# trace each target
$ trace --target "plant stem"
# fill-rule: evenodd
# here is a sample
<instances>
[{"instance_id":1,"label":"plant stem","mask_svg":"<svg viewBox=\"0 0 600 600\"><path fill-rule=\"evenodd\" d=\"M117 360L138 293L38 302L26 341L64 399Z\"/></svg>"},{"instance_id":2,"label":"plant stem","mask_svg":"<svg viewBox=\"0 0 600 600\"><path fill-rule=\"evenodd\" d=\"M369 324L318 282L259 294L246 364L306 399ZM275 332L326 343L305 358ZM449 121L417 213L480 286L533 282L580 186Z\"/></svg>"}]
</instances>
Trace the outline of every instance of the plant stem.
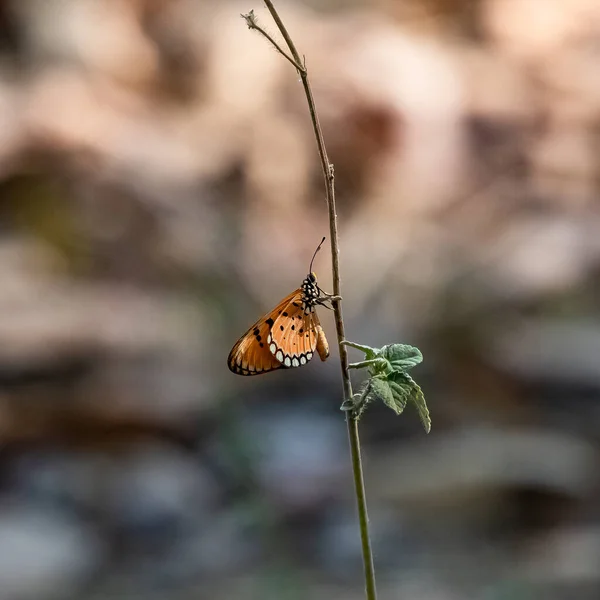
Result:
<instances>
[{"instance_id":1,"label":"plant stem","mask_svg":"<svg viewBox=\"0 0 600 600\"><path fill-rule=\"evenodd\" d=\"M334 311L342 379L344 404L352 403L353 395L351 381L349 377L347 348L344 344L345 336L341 296L341 282L339 262L339 244L334 182L334 169L329 160L309 80L305 62L300 56L293 41L275 8L271 0L264 0L266 5L289 49L292 58L276 43L274 39L259 26L252 11L247 15L243 15L249 28L257 30L270 41L273 46L295 67L300 75L306 98L316 140L325 183L330 232L333 284L333 295L341 298L332 301ZM368 517L357 420L353 416L353 411L346 411L346 418L351 454L353 475L359 520L367 600L376 600L376 590L373 557L369 532Z\"/></svg>"}]
</instances>

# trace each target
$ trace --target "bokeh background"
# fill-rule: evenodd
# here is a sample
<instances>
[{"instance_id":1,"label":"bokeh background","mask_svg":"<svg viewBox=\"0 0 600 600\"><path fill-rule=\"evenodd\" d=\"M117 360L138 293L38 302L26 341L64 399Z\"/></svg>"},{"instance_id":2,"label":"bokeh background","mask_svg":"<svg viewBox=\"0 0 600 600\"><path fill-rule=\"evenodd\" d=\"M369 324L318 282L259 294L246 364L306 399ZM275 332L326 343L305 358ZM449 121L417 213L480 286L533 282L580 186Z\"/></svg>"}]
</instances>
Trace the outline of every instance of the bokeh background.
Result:
<instances>
[{"instance_id":1,"label":"bokeh background","mask_svg":"<svg viewBox=\"0 0 600 600\"><path fill-rule=\"evenodd\" d=\"M300 284L315 246L328 231L322 178L301 86L292 68L238 17L253 7L268 30L276 31L258 0L4 0L0 13L0 600L133 598L259 600L358 600L363 597L361 562L336 348L328 362L257 378L234 377L225 367L229 348L254 320ZM345 318L349 339L376 346L398 340L421 347L426 361L413 372L427 396L434 427L427 437L411 407L399 419L382 407L372 407L361 425L370 513L380 597L427 600L600 598L600 3L596 0L280 0L277 4L309 67L331 159L336 168ZM324 250L314 264L323 287L331 290L330 259ZM325 331L335 339L331 313L321 310Z\"/></svg>"}]
</instances>

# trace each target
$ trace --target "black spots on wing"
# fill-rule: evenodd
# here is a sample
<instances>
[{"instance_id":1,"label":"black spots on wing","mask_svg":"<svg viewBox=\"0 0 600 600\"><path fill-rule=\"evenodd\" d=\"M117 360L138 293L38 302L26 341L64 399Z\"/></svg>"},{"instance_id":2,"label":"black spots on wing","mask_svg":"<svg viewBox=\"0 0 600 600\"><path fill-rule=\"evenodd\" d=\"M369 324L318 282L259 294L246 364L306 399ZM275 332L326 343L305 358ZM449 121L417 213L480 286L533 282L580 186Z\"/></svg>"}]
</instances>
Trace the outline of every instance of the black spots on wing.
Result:
<instances>
[{"instance_id":1,"label":"black spots on wing","mask_svg":"<svg viewBox=\"0 0 600 600\"><path fill-rule=\"evenodd\" d=\"M303 318L302 317L301 315L297 315L297 317L299 320Z\"/></svg>"},{"instance_id":2,"label":"black spots on wing","mask_svg":"<svg viewBox=\"0 0 600 600\"><path fill-rule=\"evenodd\" d=\"M260 335L256 335L256 340L260 342L261 340L262 339Z\"/></svg>"},{"instance_id":3,"label":"black spots on wing","mask_svg":"<svg viewBox=\"0 0 600 600\"><path fill-rule=\"evenodd\" d=\"M303 333L303 329L302 327L299 331L299 334L302 334Z\"/></svg>"},{"instance_id":4,"label":"black spots on wing","mask_svg":"<svg viewBox=\"0 0 600 600\"><path fill-rule=\"evenodd\" d=\"M274 323L273 319L271 318L270 318L266 320L266 324L270 327L272 327Z\"/></svg>"},{"instance_id":5,"label":"black spots on wing","mask_svg":"<svg viewBox=\"0 0 600 600\"><path fill-rule=\"evenodd\" d=\"M260 342L260 344L259 344L262 349L264 347L264 343Z\"/></svg>"},{"instance_id":6,"label":"black spots on wing","mask_svg":"<svg viewBox=\"0 0 600 600\"><path fill-rule=\"evenodd\" d=\"M291 328L292 331L296 330L295 329L295 325L292 325Z\"/></svg>"},{"instance_id":7,"label":"black spots on wing","mask_svg":"<svg viewBox=\"0 0 600 600\"><path fill-rule=\"evenodd\" d=\"M307 331L306 336L307 337L309 337L309 333Z\"/></svg>"},{"instance_id":8,"label":"black spots on wing","mask_svg":"<svg viewBox=\"0 0 600 600\"><path fill-rule=\"evenodd\" d=\"M288 315L288 313L286 312L284 312L282 313L284 317L287 317Z\"/></svg>"},{"instance_id":9,"label":"black spots on wing","mask_svg":"<svg viewBox=\"0 0 600 600\"><path fill-rule=\"evenodd\" d=\"M256 327L253 332L253 335L258 336L260 331L258 327Z\"/></svg>"},{"instance_id":10,"label":"black spots on wing","mask_svg":"<svg viewBox=\"0 0 600 600\"><path fill-rule=\"evenodd\" d=\"M284 328L282 324L280 327L281 332L282 331L284 331Z\"/></svg>"},{"instance_id":11,"label":"black spots on wing","mask_svg":"<svg viewBox=\"0 0 600 600\"><path fill-rule=\"evenodd\" d=\"M293 306L296 306L294 307L299 308L300 306L301 305L295 302L292 302Z\"/></svg>"}]
</instances>

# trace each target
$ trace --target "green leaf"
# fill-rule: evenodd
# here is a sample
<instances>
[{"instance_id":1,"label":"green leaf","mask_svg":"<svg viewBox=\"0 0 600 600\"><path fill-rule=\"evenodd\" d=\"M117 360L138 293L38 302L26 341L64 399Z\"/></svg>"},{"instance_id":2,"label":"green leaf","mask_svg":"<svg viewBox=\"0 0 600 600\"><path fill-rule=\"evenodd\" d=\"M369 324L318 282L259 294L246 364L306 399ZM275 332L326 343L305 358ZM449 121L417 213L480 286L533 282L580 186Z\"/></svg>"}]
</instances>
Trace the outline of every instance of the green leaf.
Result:
<instances>
[{"instance_id":1,"label":"green leaf","mask_svg":"<svg viewBox=\"0 0 600 600\"><path fill-rule=\"evenodd\" d=\"M409 401L412 390L411 386L405 381L398 377L392 377L388 380L388 384L392 393L392 402L385 404L390 408L398 415L401 414Z\"/></svg>"},{"instance_id":2,"label":"green leaf","mask_svg":"<svg viewBox=\"0 0 600 600\"><path fill-rule=\"evenodd\" d=\"M380 400L397 414L402 414L408 402L412 402L415 406L425 430L429 433L431 426L431 420L422 390L406 372L422 362L423 356L417 348L404 344L392 344L386 345L381 348L373 348L352 342L344 341L343 344L357 349L365 353L365 360L350 364L349 368L357 369L368 368L370 377L352 403L353 418L359 419L368 404L374 400ZM343 407L346 411L349 407Z\"/></svg>"},{"instance_id":3,"label":"green leaf","mask_svg":"<svg viewBox=\"0 0 600 600\"><path fill-rule=\"evenodd\" d=\"M350 400L345 400L340 407L340 410L345 412L354 410L355 408L355 400L354 398ZM356 394L355 397L357 396Z\"/></svg>"},{"instance_id":4,"label":"green leaf","mask_svg":"<svg viewBox=\"0 0 600 600\"><path fill-rule=\"evenodd\" d=\"M369 366L370 370L373 375L384 372L389 374L394 371L405 371L412 368L424 360L421 353L417 348L412 346L403 344L394 344L386 345L381 348L374 348L352 342L345 341L344 344L355 348L365 353L365 361L352 363L351 368L363 368Z\"/></svg>"},{"instance_id":5,"label":"green leaf","mask_svg":"<svg viewBox=\"0 0 600 600\"><path fill-rule=\"evenodd\" d=\"M429 433L431 429L431 420L430 416L423 392L419 385L411 379L413 386L413 392L410 399L415 405L426 433Z\"/></svg>"},{"instance_id":6,"label":"green leaf","mask_svg":"<svg viewBox=\"0 0 600 600\"><path fill-rule=\"evenodd\" d=\"M424 428L428 434L431 429L431 419L422 390L418 384L413 380L411 376L406 373L395 373L390 381L390 386L398 402L403 401L405 406L408 401L412 402L416 408Z\"/></svg>"},{"instance_id":7,"label":"green leaf","mask_svg":"<svg viewBox=\"0 0 600 600\"><path fill-rule=\"evenodd\" d=\"M387 381L380 378L371 378L362 384L358 394L355 395L353 400L352 413L353 418L358 421L368 406L371 402L380 400L387 404L389 402L393 402L393 397Z\"/></svg>"},{"instance_id":8,"label":"green leaf","mask_svg":"<svg viewBox=\"0 0 600 600\"><path fill-rule=\"evenodd\" d=\"M415 347L403 344L392 344L386 345L381 349L381 355L389 361L395 370L400 370L405 371L412 368L422 362L423 358L422 353Z\"/></svg>"},{"instance_id":9,"label":"green leaf","mask_svg":"<svg viewBox=\"0 0 600 600\"><path fill-rule=\"evenodd\" d=\"M374 400L379 399L389 406L394 402L393 394L388 381L383 379L374 377L369 380L366 395L371 397Z\"/></svg>"}]
</instances>

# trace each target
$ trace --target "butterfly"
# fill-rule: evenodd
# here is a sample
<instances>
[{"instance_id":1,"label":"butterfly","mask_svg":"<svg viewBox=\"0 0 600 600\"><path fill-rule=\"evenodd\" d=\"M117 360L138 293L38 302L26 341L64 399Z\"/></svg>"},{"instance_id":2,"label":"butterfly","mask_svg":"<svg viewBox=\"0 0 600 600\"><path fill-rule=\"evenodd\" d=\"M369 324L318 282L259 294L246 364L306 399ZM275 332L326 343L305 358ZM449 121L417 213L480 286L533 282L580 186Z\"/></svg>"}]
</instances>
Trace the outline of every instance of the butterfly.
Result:
<instances>
[{"instance_id":1,"label":"butterfly","mask_svg":"<svg viewBox=\"0 0 600 600\"><path fill-rule=\"evenodd\" d=\"M229 354L227 362L229 368L233 373L246 376L263 374L278 369L305 366L317 352L323 362L328 359L329 346L315 309L318 304L326 306L326 303L340 298L324 292L318 285L316 275L312 270L312 264L325 239L324 237L316 250L311 261L308 274L299 288L287 296L272 310L261 318L240 337Z\"/></svg>"}]
</instances>

